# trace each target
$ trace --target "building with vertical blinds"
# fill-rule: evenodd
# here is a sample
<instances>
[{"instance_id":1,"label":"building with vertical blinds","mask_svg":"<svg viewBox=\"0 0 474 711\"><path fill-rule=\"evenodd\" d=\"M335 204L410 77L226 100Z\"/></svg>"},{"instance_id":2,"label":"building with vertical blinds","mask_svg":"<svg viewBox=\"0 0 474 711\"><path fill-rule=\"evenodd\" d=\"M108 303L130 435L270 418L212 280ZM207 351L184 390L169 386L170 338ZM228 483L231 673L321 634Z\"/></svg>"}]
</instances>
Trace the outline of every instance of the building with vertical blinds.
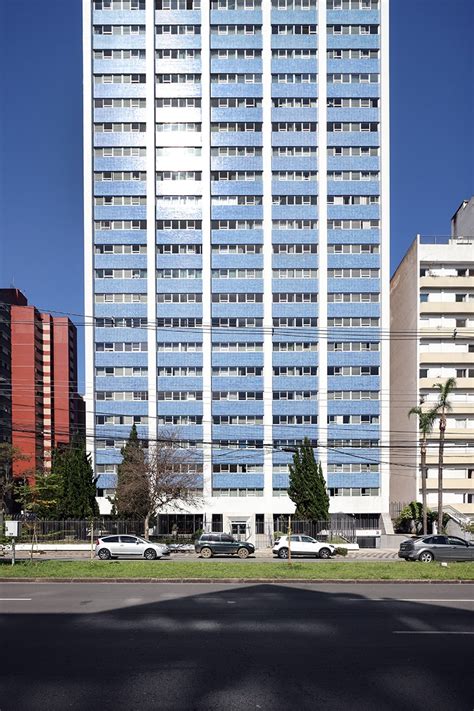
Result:
<instances>
[{"instance_id":1,"label":"building with vertical blinds","mask_svg":"<svg viewBox=\"0 0 474 711\"><path fill-rule=\"evenodd\" d=\"M84 129L87 424L103 508L115 485L120 449L134 423L141 438L152 441L171 431L190 449L203 492L203 507L186 517L160 515L160 530L166 533L171 521L181 530L201 524L235 532L260 532L294 508L286 493L291 450L308 436L322 464L331 498L331 511L376 516L388 510L388 465L382 453L388 441L389 159L388 0L84 0Z\"/></svg>"}]
</instances>

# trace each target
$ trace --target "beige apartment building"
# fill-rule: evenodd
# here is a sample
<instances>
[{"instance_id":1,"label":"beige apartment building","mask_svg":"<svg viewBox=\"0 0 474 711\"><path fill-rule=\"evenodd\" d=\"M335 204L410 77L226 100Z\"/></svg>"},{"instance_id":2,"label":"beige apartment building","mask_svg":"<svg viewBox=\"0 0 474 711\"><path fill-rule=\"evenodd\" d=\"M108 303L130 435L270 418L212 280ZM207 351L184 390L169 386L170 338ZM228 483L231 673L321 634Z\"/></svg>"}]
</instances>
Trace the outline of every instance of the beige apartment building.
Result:
<instances>
[{"instance_id":1,"label":"beige apartment building","mask_svg":"<svg viewBox=\"0 0 474 711\"><path fill-rule=\"evenodd\" d=\"M395 272L391 281L391 426L390 446L391 476L390 501L404 503L421 497L419 436L417 417L408 418L409 409L422 403L428 409L438 400L434 385L451 377L456 378L456 388L450 397L452 409L447 416L446 442L444 460L444 505L474 518L474 198L463 202L451 220L452 233L450 238L425 238L418 235ZM437 505L438 423L436 422L427 448L427 477L428 505L435 510Z\"/></svg>"}]
</instances>

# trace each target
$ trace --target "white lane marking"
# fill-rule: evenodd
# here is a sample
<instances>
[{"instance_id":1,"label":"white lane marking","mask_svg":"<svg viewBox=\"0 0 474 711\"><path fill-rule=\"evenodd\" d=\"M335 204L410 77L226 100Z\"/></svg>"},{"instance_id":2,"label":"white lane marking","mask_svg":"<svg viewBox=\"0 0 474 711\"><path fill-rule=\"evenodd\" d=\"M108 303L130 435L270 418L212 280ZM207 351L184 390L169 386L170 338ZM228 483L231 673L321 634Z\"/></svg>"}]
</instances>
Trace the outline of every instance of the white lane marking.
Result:
<instances>
[{"instance_id":1,"label":"white lane marking","mask_svg":"<svg viewBox=\"0 0 474 711\"><path fill-rule=\"evenodd\" d=\"M454 631L432 630L419 631L409 630L396 630L391 632L394 634L399 634L422 635L474 635L474 631Z\"/></svg>"},{"instance_id":2,"label":"white lane marking","mask_svg":"<svg viewBox=\"0 0 474 711\"><path fill-rule=\"evenodd\" d=\"M415 631L422 631L431 630L433 626L421 620L408 617L404 616L400 616L398 621L406 627L407 629Z\"/></svg>"},{"instance_id":3,"label":"white lane marking","mask_svg":"<svg viewBox=\"0 0 474 711\"><path fill-rule=\"evenodd\" d=\"M474 604L474 598L464 599L455 598L451 599L445 598L379 598L355 598L351 599L337 598L337 601L350 602L420 602L469 602Z\"/></svg>"},{"instance_id":4,"label":"white lane marking","mask_svg":"<svg viewBox=\"0 0 474 711\"><path fill-rule=\"evenodd\" d=\"M0 598L0 602L5 601L30 601L33 599L31 598Z\"/></svg>"},{"instance_id":5,"label":"white lane marking","mask_svg":"<svg viewBox=\"0 0 474 711\"><path fill-rule=\"evenodd\" d=\"M464 599L455 598L451 599L445 598L432 599L414 598L404 598L398 600L402 601L415 602L472 602L474 605L474 598Z\"/></svg>"}]
</instances>

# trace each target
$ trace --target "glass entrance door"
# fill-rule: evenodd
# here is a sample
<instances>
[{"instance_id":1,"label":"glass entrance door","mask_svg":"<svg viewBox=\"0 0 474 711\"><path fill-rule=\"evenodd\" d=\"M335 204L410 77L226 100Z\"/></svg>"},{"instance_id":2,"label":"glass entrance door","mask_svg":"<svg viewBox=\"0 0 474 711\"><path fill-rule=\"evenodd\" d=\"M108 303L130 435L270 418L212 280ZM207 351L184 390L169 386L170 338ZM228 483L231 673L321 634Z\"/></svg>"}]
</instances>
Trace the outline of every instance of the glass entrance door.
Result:
<instances>
[{"instance_id":1,"label":"glass entrance door","mask_svg":"<svg viewBox=\"0 0 474 711\"><path fill-rule=\"evenodd\" d=\"M239 540L246 540L247 536L247 524L244 522L235 521L231 523L231 532L233 536Z\"/></svg>"}]
</instances>

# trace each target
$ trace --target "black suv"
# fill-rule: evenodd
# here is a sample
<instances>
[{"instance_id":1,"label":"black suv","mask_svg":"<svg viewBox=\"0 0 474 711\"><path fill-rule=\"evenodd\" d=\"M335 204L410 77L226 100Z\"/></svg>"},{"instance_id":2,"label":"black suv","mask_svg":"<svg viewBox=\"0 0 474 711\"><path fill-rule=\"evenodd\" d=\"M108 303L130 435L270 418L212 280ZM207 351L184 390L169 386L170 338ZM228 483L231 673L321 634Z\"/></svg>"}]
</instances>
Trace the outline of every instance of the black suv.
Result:
<instances>
[{"instance_id":1,"label":"black suv","mask_svg":"<svg viewBox=\"0 0 474 711\"><path fill-rule=\"evenodd\" d=\"M255 552L255 548L253 544L235 539L232 535L224 533L203 533L195 543L195 550L202 558L209 558L215 555L238 555L239 558L244 559Z\"/></svg>"}]
</instances>

